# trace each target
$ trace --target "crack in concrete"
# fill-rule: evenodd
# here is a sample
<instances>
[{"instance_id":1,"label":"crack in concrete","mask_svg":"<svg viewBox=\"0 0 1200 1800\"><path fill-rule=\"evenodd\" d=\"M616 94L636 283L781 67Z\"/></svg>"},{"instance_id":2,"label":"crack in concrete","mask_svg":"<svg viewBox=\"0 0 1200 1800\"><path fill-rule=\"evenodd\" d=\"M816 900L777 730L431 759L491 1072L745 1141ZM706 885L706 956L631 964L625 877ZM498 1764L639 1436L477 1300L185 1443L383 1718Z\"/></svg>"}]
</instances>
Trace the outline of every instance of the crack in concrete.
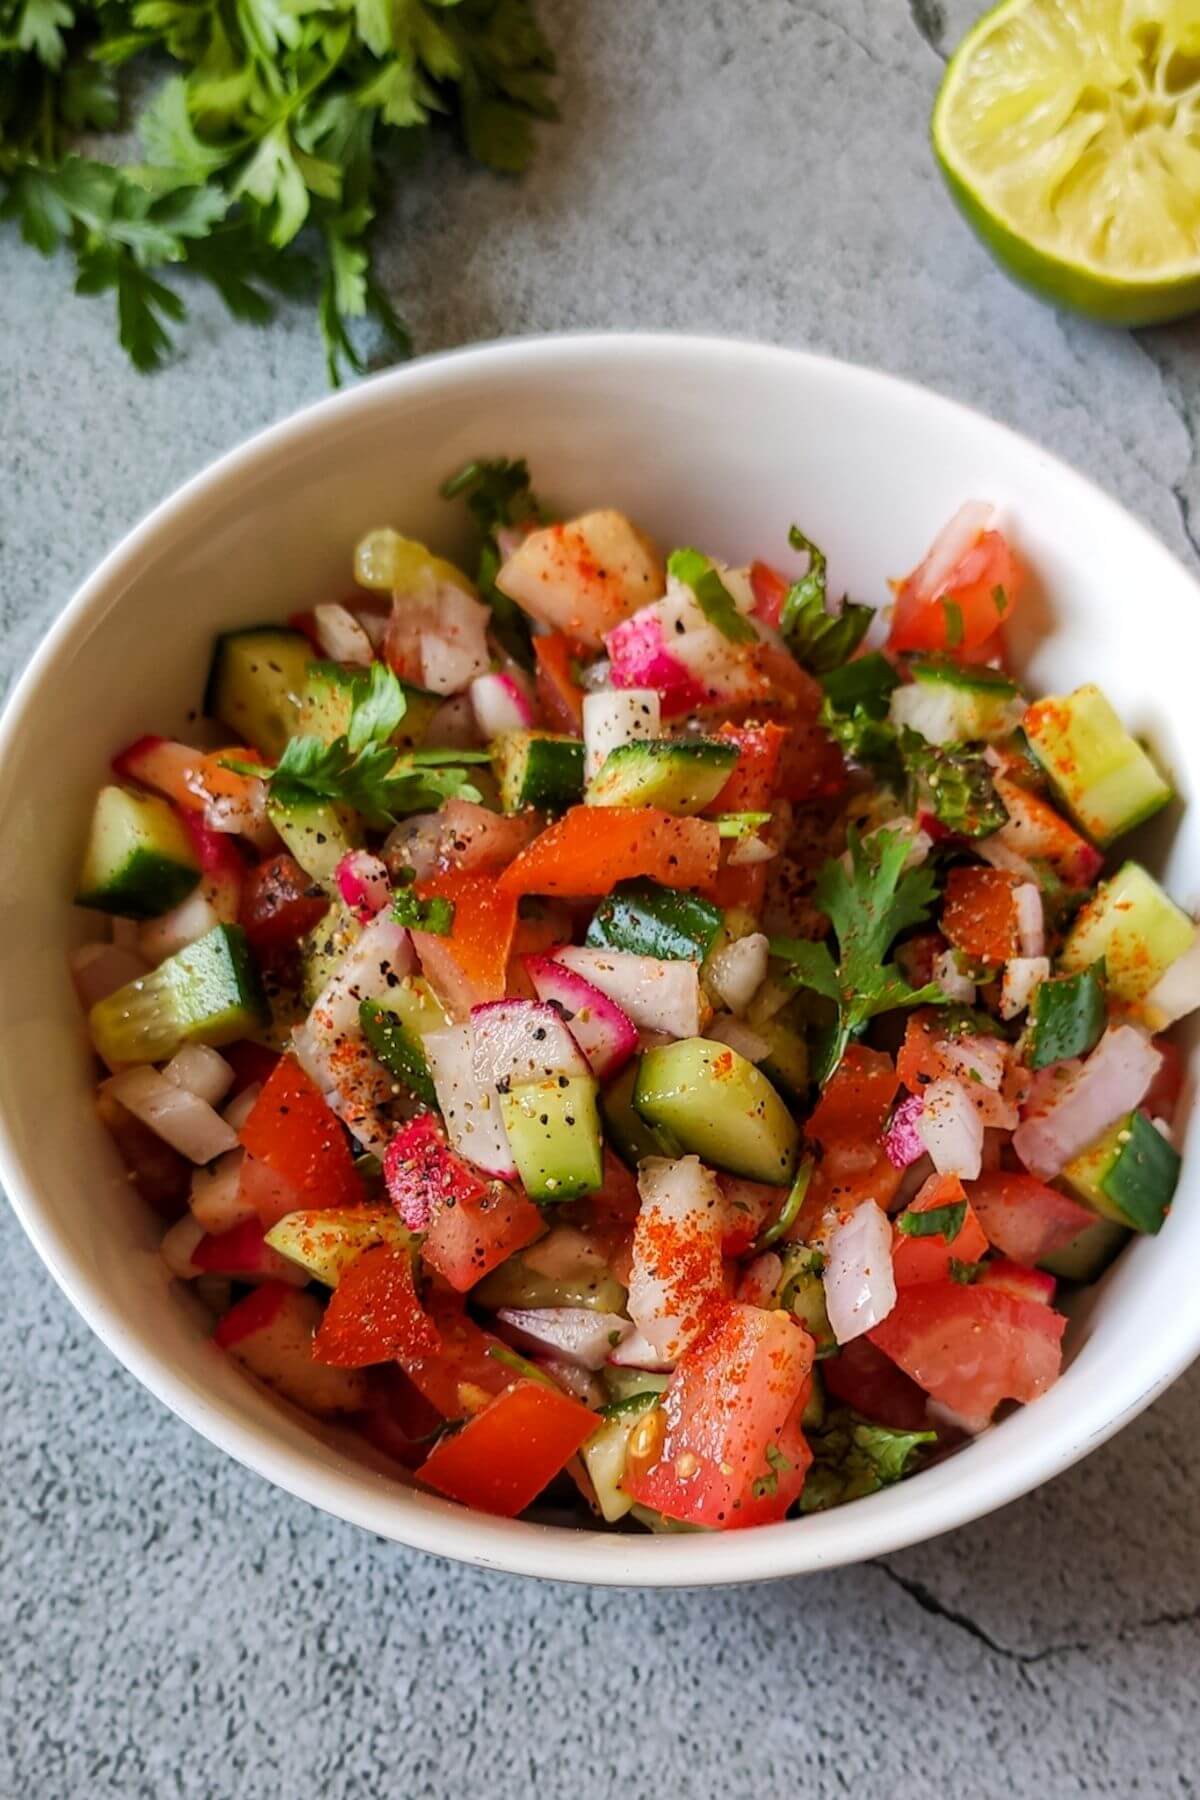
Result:
<instances>
[{"instance_id":1,"label":"crack in concrete","mask_svg":"<svg viewBox=\"0 0 1200 1800\"><path fill-rule=\"evenodd\" d=\"M908 0L909 11L914 27L925 43L944 64L949 59L942 46L946 25L945 14L938 0Z\"/></svg>"},{"instance_id":2,"label":"crack in concrete","mask_svg":"<svg viewBox=\"0 0 1200 1800\"><path fill-rule=\"evenodd\" d=\"M1187 477L1197 464L1197 446L1195 426L1187 408L1178 378L1166 357L1159 353L1154 338L1135 334L1133 340L1139 350L1157 373L1164 398L1183 429L1189 450L1188 466L1178 480L1170 484L1169 492L1174 500L1181 528L1194 555L1200 561L1200 529L1192 521L1193 506L1185 485Z\"/></svg>"}]
</instances>

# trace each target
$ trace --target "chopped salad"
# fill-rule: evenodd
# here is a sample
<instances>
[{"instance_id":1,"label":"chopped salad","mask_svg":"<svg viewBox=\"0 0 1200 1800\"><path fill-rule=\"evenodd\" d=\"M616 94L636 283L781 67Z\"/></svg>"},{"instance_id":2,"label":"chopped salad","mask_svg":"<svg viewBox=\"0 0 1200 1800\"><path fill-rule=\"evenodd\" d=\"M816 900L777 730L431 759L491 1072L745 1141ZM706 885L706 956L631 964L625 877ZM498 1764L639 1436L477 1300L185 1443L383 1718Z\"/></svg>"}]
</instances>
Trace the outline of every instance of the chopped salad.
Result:
<instances>
[{"instance_id":1,"label":"chopped salad","mask_svg":"<svg viewBox=\"0 0 1200 1800\"><path fill-rule=\"evenodd\" d=\"M858 1499L922 1468L1056 1381L1071 1289L1097 1278L1131 1235L1161 1229L1180 1173L1173 1132L1182 1068L1166 1029L1200 1003L1200 935L1149 871L1114 846L1171 798L1167 778L1095 684L1034 699L1005 667L1004 630L1022 598L1022 567L987 505L966 505L882 610L831 596L823 551L793 528L796 574L658 547L617 510L554 520L532 492L524 463L472 463L444 491L468 504L480 540L475 577L388 528L356 546L351 591L292 618L219 637L193 743L146 736L119 752L97 798L76 898L112 930L72 954L73 973L100 1064L97 1104L140 1193L164 1218L163 1260L215 1316L215 1344L300 1408L345 1422L425 1489L498 1515L570 1503L582 1518L629 1530L737 1529Z\"/></svg>"}]
</instances>

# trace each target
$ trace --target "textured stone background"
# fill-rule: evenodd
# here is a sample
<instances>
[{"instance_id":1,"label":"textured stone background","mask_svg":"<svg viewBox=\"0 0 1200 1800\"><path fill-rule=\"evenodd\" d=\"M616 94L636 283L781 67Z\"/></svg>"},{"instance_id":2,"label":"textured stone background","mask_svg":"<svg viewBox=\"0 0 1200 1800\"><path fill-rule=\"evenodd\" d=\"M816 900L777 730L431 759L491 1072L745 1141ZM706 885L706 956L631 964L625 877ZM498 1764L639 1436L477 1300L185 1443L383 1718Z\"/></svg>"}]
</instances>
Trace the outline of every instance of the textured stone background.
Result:
<instances>
[{"instance_id":1,"label":"textured stone background","mask_svg":"<svg viewBox=\"0 0 1200 1800\"><path fill-rule=\"evenodd\" d=\"M1193 1375L1089 1462L998 1517L886 1562L758 1591L640 1595L556 1589L449 1568L330 1522L222 1459L142 1392L74 1318L6 1212L0 1215L6 1301L0 1326L0 1795L6 1800L101 1800L101 1796L291 1797L496 1795L667 1796L1116 1794L1193 1792L1200 1573L1193 1530L1200 1457L1200 1376ZM408 191L386 230L385 279L426 350L505 333L606 326L719 329L815 348L896 371L968 400L1028 432L1093 475L1190 560L1200 342L1191 327L1117 336L1056 315L1006 284L943 198L925 142L942 55L965 27L975 0L722 0L542 0L562 55L565 127L546 135L536 179L514 187L440 159ZM104 306L72 299L65 269L21 253L8 232L0 297L0 631L8 676L100 553L155 501L222 449L324 390L322 358L310 320L297 312L257 335L200 306L177 362L158 379L138 379L117 354Z\"/></svg>"}]
</instances>

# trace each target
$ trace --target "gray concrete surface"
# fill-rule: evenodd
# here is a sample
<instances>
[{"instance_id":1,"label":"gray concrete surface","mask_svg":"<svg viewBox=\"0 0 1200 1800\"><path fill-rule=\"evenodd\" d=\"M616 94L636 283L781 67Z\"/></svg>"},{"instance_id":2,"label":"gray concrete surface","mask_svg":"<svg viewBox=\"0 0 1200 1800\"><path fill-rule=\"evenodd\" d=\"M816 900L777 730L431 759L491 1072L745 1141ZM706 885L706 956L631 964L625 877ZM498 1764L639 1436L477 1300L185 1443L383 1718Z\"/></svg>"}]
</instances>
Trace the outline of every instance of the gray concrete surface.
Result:
<instances>
[{"instance_id":1,"label":"gray concrete surface","mask_svg":"<svg viewBox=\"0 0 1200 1800\"><path fill-rule=\"evenodd\" d=\"M556 1589L452 1569L330 1522L222 1459L140 1390L70 1313L6 1212L0 1212L6 1295L0 1325L0 1795L6 1800L343 1796L660 1796L1180 1794L1195 1788L1200 1373L1195 1372L1117 1440L1039 1494L972 1528L878 1564L766 1590L653 1596ZM517 188L439 158L407 191L386 228L385 278L425 350L508 332L607 326L715 328L828 351L915 377L1017 425L1088 471L1194 563L1200 340L1191 326L1116 336L1044 309L997 274L943 197L926 145L926 121L944 57L975 0L723 0L543 0L562 58L565 125L547 136L536 177ZM121 361L103 304L73 299L65 269L24 254L6 229L0 304L0 631L7 677L93 562L151 503L242 435L323 392L322 356L308 317L291 313L260 335L202 305L171 369L145 381Z\"/></svg>"}]
</instances>

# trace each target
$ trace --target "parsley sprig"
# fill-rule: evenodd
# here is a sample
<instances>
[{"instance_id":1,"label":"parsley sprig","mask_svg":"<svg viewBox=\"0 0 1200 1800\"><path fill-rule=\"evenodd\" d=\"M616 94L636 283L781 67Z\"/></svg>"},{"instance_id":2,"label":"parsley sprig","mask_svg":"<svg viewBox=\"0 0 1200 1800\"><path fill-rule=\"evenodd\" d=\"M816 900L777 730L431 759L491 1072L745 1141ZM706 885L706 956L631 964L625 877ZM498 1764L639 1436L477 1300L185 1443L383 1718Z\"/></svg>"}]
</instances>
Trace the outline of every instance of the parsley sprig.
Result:
<instances>
[{"instance_id":1,"label":"parsley sprig","mask_svg":"<svg viewBox=\"0 0 1200 1800\"><path fill-rule=\"evenodd\" d=\"M526 0L146 0L0 0L0 200L28 243L46 255L63 246L74 255L80 294L116 293L119 338L138 368L156 368L170 349L170 328L186 316L177 276L190 275L213 286L234 315L256 323L271 317L274 294L314 293L331 377L366 367L359 327L368 320L391 348L406 353L409 341L371 266L371 228L392 181L422 148L432 120L449 118L473 159L498 172L519 173L532 157L534 120L557 116L547 85L554 58ZM123 126L119 71L136 62L160 70L166 58L174 67L135 121L143 160L119 165L81 154L83 138Z\"/></svg>"},{"instance_id":2,"label":"parsley sprig","mask_svg":"<svg viewBox=\"0 0 1200 1800\"><path fill-rule=\"evenodd\" d=\"M789 963L788 978L795 986L811 989L834 1003L838 1015L819 1046L817 1078L824 1083L838 1066L848 1045L873 1017L885 1011L944 1000L942 990L934 983L912 989L886 955L898 934L926 918L937 890L934 878L927 866L904 872L909 845L902 833L880 829L864 839L851 829L848 838L849 871L838 858L825 862L813 890L816 903L830 920L839 946L837 961L826 943L782 938L771 940L771 954Z\"/></svg>"},{"instance_id":3,"label":"parsley sprig","mask_svg":"<svg viewBox=\"0 0 1200 1800\"><path fill-rule=\"evenodd\" d=\"M497 538L500 529L535 526L547 521L544 511L532 489L526 460L484 459L470 462L443 483L441 493L445 499L463 498L480 532L476 585L492 610L494 630L507 651L527 670L535 666L528 618L518 605L496 586L496 577L502 562Z\"/></svg>"},{"instance_id":4,"label":"parsley sprig","mask_svg":"<svg viewBox=\"0 0 1200 1800\"><path fill-rule=\"evenodd\" d=\"M286 806L318 799L345 805L359 813L367 825L382 830L406 814L436 809L447 797L478 801L481 797L462 765L489 761L487 752L433 747L398 753L392 740L405 716L407 700L398 678L383 665L377 662L351 685L352 705L346 732L329 743L308 734L291 738L274 768L227 758L224 765L239 773L266 778L272 799Z\"/></svg>"}]
</instances>

